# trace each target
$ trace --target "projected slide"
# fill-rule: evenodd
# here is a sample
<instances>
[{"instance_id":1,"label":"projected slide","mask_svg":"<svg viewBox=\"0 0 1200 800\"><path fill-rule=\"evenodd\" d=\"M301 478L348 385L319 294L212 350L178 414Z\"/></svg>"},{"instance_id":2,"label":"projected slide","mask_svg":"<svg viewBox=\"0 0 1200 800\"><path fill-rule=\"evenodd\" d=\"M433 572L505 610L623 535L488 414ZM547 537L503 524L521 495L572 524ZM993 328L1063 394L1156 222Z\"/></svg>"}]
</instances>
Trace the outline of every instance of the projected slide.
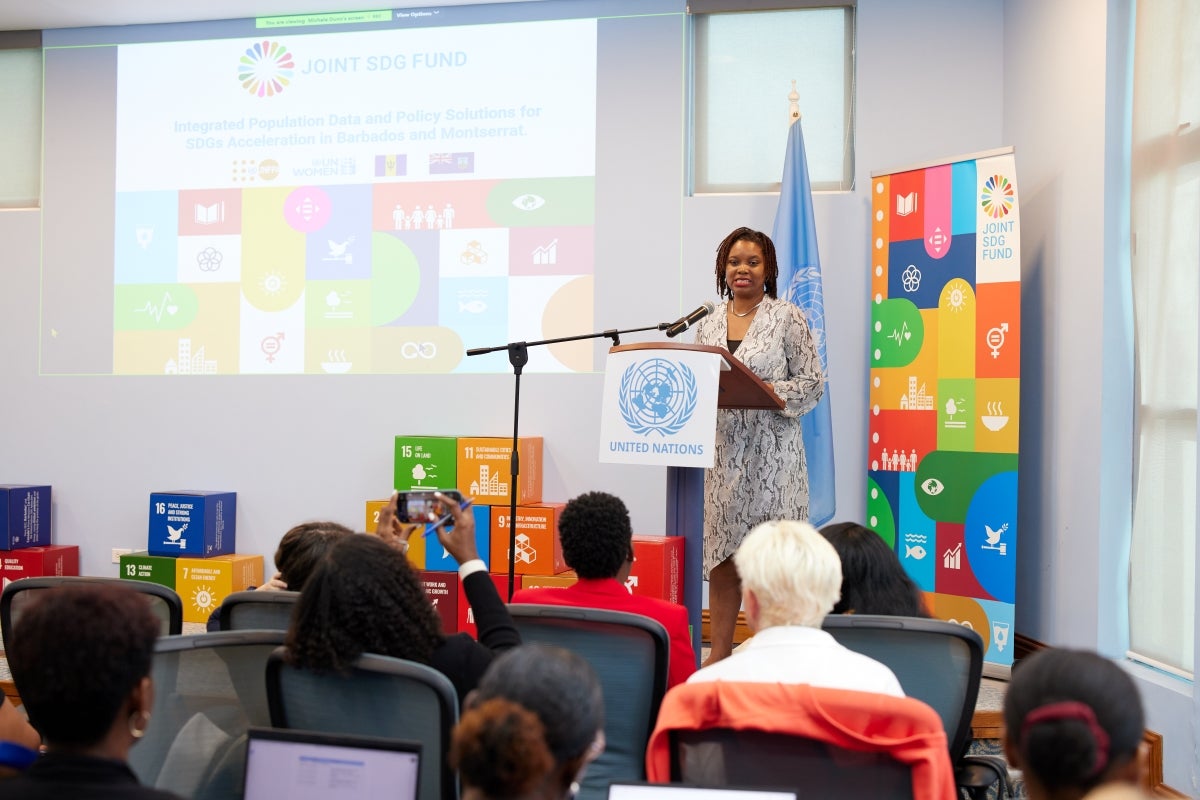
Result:
<instances>
[{"instance_id":1,"label":"projected slide","mask_svg":"<svg viewBox=\"0 0 1200 800\"><path fill-rule=\"evenodd\" d=\"M117 374L442 373L482 369L463 353L471 348L590 330L594 304L597 21L585 19L470 26L297 35L263 30L257 37L125 44L117 46L115 197L113 220L113 373ZM540 348L540 371L591 371L590 350L553 351Z\"/></svg>"}]
</instances>

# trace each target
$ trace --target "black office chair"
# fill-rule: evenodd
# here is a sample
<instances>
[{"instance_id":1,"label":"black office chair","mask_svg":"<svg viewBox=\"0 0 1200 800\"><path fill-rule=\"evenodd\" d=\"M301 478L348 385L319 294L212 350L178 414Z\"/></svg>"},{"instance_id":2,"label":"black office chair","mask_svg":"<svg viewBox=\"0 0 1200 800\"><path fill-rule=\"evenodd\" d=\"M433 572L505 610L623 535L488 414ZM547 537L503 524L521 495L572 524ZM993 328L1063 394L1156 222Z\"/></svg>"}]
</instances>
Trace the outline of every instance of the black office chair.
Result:
<instances>
[{"instance_id":1,"label":"black office chair","mask_svg":"<svg viewBox=\"0 0 1200 800\"><path fill-rule=\"evenodd\" d=\"M668 669L669 637L665 628L655 620L635 614L597 609L529 604L510 604L508 608L524 642L550 644L570 650L584 657L594 669L601 683L605 706L605 751L586 769L578 796L579 800L605 800L610 782L618 781L640 781L645 779L645 749L666 690Z\"/></svg>"},{"instance_id":2,"label":"black office chair","mask_svg":"<svg viewBox=\"0 0 1200 800\"><path fill-rule=\"evenodd\" d=\"M1010 796L1006 764L998 757L966 755L972 736L971 725L982 677L983 643L977 632L958 624L936 619L875 615L831 615L826 616L822 627L845 647L868 656L888 666L897 677L906 695L924 701L941 716L947 734L951 758L956 770L956 782L973 796L983 797L989 786L998 783L1001 797Z\"/></svg>"},{"instance_id":3,"label":"black office chair","mask_svg":"<svg viewBox=\"0 0 1200 800\"><path fill-rule=\"evenodd\" d=\"M37 591L69 584L92 584L115 585L144 594L155 616L160 620L162 636L181 635L183 622L183 611L181 598L174 590L160 585L143 581L125 580L115 578L84 576L45 576L19 579L5 586L0 594L0 631L5 651L10 651L13 645L13 628L24 609L26 603L34 597Z\"/></svg>"},{"instance_id":4,"label":"black office chair","mask_svg":"<svg viewBox=\"0 0 1200 800\"><path fill-rule=\"evenodd\" d=\"M129 764L142 783L197 800L221 800L241 797L247 728L270 726L265 677L268 657L285 639L282 631L234 631L162 638L156 644L152 673L155 689L155 700L146 737L130 750Z\"/></svg>"},{"instance_id":5,"label":"black office chair","mask_svg":"<svg viewBox=\"0 0 1200 800\"><path fill-rule=\"evenodd\" d=\"M288 664L285 648L277 648L267 663L266 682L271 724L276 727L419 741L422 745L419 800L458 800L457 776L447 763L451 734L459 715L457 694L449 678L429 666L389 656L365 654L359 658L350 674L318 673Z\"/></svg>"},{"instance_id":6,"label":"black office chair","mask_svg":"<svg viewBox=\"0 0 1200 800\"><path fill-rule=\"evenodd\" d=\"M225 597L220 606L220 631L261 629L286 631L289 627L293 610L300 593L291 591L280 591L250 590L231 593Z\"/></svg>"}]
</instances>

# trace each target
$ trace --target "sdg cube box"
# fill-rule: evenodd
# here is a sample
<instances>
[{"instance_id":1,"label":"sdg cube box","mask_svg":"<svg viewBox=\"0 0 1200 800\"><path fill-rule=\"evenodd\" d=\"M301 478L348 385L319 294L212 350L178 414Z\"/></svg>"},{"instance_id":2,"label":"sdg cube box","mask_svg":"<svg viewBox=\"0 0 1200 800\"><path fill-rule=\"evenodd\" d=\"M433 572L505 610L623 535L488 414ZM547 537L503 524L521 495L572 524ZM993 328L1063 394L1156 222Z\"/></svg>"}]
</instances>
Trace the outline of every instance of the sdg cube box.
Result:
<instances>
[{"instance_id":1,"label":"sdg cube box","mask_svg":"<svg viewBox=\"0 0 1200 800\"><path fill-rule=\"evenodd\" d=\"M204 558L233 553L236 548L235 526L236 508L236 492L182 490L151 493L148 551L151 555L180 557L185 556Z\"/></svg>"},{"instance_id":2,"label":"sdg cube box","mask_svg":"<svg viewBox=\"0 0 1200 800\"><path fill-rule=\"evenodd\" d=\"M14 485L0 485L0 550L13 550L21 548L51 545L51 487L47 485Z\"/></svg>"},{"instance_id":3,"label":"sdg cube box","mask_svg":"<svg viewBox=\"0 0 1200 800\"><path fill-rule=\"evenodd\" d=\"M557 527L558 518L565 505L559 502L517 506L516 553L514 561L514 572L525 575L552 575L562 573L568 569L563 557ZM492 506L492 536L490 570L507 573L509 561L509 530L508 519L510 510L509 506Z\"/></svg>"},{"instance_id":4,"label":"sdg cube box","mask_svg":"<svg viewBox=\"0 0 1200 800\"><path fill-rule=\"evenodd\" d=\"M59 576L79 576L79 546L71 545L49 545L24 548L5 553L0 558L0 577L5 585L10 582L28 577Z\"/></svg>"},{"instance_id":5,"label":"sdg cube box","mask_svg":"<svg viewBox=\"0 0 1200 800\"><path fill-rule=\"evenodd\" d=\"M407 559L414 568L419 570L424 568L426 556L426 545L427 539L421 535L424 529L423 525L412 525L413 532L408 539L409 547L407 553ZM374 535L377 529L379 514L380 510L388 504L389 500L368 500L366 504L366 525L365 532Z\"/></svg>"},{"instance_id":6,"label":"sdg cube box","mask_svg":"<svg viewBox=\"0 0 1200 800\"><path fill-rule=\"evenodd\" d=\"M445 633L464 632L476 638L477 634L473 611L467 601L460 576L456 573L419 571L418 576L431 602L438 613ZM507 600L507 574L488 574L502 600ZM521 576L517 575L514 579L514 591L521 588Z\"/></svg>"},{"instance_id":7,"label":"sdg cube box","mask_svg":"<svg viewBox=\"0 0 1200 800\"><path fill-rule=\"evenodd\" d=\"M176 586L176 559L168 556L154 556L145 551L137 551L119 556L119 577L123 579L141 581L153 583L175 590Z\"/></svg>"},{"instance_id":8,"label":"sdg cube box","mask_svg":"<svg viewBox=\"0 0 1200 800\"><path fill-rule=\"evenodd\" d=\"M473 638L478 638L477 626L475 620L474 611L467 600L461 579L456 577L459 583L458 592L458 606L457 615L458 632L466 633ZM489 577L492 581L501 599L507 602L508 596L508 574L501 574L489 573ZM514 593L522 588L523 576L514 574Z\"/></svg>"},{"instance_id":9,"label":"sdg cube box","mask_svg":"<svg viewBox=\"0 0 1200 800\"><path fill-rule=\"evenodd\" d=\"M394 488L400 491L450 489L457 488L457 472L458 440L454 437L395 436L394 474Z\"/></svg>"},{"instance_id":10,"label":"sdg cube box","mask_svg":"<svg viewBox=\"0 0 1200 800\"><path fill-rule=\"evenodd\" d=\"M478 503L485 505L504 505L510 502L512 438L458 438L457 468L458 489ZM539 503L542 496L543 439L539 437L521 437L518 441L519 465L517 504Z\"/></svg>"},{"instance_id":11,"label":"sdg cube box","mask_svg":"<svg viewBox=\"0 0 1200 800\"><path fill-rule=\"evenodd\" d=\"M544 576L540 575L521 575L521 588L525 589L544 588L566 588L578 582L579 578L574 571L568 571L560 574Z\"/></svg>"},{"instance_id":12,"label":"sdg cube box","mask_svg":"<svg viewBox=\"0 0 1200 800\"><path fill-rule=\"evenodd\" d=\"M413 548L419 538L422 542L424 557L424 569L431 571L457 572L459 565L449 553L440 543L434 531L427 536L423 536L424 527L409 539L410 547L410 561ZM475 541L479 556L490 568L491 560L491 507L473 504L469 510L473 513L475 528Z\"/></svg>"},{"instance_id":13,"label":"sdg cube box","mask_svg":"<svg viewBox=\"0 0 1200 800\"><path fill-rule=\"evenodd\" d=\"M183 606L183 621L204 623L229 594L263 585L264 560L262 555L248 555L228 554L209 558L176 558L176 592L180 595Z\"/></svg>"},{"instance_id":14,"label":"sdg cube box","mask_svg":"<svg viewBox=\"0 0 1200 800\"><path fill-rule=\"evenodd\" d=\"M633 535L633 543L635 559L627 585L632 594L653 597L676 603L683 603L683 573L685 538L677 536L659 536Z\"/></svg>"}]
</instances>

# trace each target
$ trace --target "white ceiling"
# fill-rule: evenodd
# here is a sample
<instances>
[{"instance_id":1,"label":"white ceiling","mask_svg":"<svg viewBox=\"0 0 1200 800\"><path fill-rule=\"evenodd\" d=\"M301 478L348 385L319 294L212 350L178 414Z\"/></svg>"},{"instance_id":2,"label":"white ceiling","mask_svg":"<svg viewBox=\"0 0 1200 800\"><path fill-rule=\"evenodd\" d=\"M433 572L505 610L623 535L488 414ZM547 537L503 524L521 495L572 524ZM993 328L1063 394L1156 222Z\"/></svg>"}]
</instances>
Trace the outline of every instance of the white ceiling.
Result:
<instances>
[{"instance_id":1,"label":"white ceiling","mask_svg":"<svg viewBox=\"0 0 1200 800\"><path fill-rule=\"evenodd\" d=\"M428 0L419 3L406 0L385 0L375 3L370 0L0 0L0 31L101 26L239 18L305 13L478 4L484 0ZM486 0L490 2L513 2L519 0Z\"/></svg>"}]
</instances>

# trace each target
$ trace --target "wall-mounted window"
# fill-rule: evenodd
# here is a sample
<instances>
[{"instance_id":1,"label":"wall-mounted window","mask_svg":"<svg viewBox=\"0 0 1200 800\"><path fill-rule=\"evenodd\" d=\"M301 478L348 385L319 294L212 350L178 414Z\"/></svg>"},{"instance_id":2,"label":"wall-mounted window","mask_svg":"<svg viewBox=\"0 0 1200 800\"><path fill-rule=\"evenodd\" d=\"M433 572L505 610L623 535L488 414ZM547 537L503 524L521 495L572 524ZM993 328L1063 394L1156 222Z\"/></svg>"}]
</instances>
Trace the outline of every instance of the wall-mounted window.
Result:
<instances>
[{"instance_id":1,"label":"wall-mounted window","mask_svg":"<svg viewBox=\"0 0 1200 800\"><path fill-rule=\"evenodd\" d=\"M0 148L6 157L0 160L0 208L37 207L40 203L42 95L42 60L40 32L0 32L0 116Z\"/></svg>"},{"instance_id":2,"label":"wall-mounted window","mask_svg":"<svg viewBox=\"0 0 1200 800\"><path fill-rule=\"evenodd\" d=\"M806 3L801 0L746 0L694 0L690 4L693 56L692 193L778 192L793 98L801 113L810 177L814 190L848 190L853 188L854 152L855 3Z\"/></svg>"},{"instance_id":3,"label":"wall-mounted window","mask_svg":"<svg viewBox=\"0 0 1200 800\"><path fill-rule=\"evenodd\" d=\"M1190 677L1194 673L1197 446L1198 321L1200 314L1200 52L1194 45L1200 37L1200 6L1188 0L1137 3L1132 137L1131 186L1132 273L1138 401L1136 428L1134 513L1131 552L1130 609L1130 656Z\"/></svg>"}]
</instances>

